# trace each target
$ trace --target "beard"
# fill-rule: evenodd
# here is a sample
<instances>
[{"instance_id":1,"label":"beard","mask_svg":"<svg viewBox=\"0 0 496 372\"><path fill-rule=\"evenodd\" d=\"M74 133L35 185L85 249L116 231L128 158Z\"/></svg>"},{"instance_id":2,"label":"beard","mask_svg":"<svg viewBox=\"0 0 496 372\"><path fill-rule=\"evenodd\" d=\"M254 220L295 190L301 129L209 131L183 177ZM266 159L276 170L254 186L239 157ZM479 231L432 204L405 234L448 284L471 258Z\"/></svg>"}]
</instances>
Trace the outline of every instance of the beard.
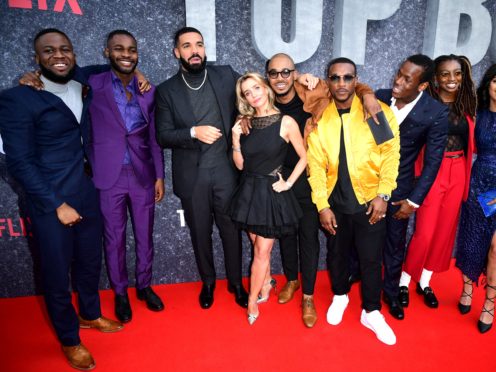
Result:
<instances>
[{"instance_id":1,"label":"beard","mask_svg":"<svg viewBox=\"0 0 496 372\"><path fill-rule=\"evenodd\" d=\"M133 74L138 64L139 60L137 59L135 62L134 66L133 66L128 69L123 69L122 66L119 65L115 59L111 58L109 58L110 64L113 69L118 72L125 75L129 75Z\"/></svg>"},{"instance_id":2,"label":"beard","mask_svg":"<svg viewBox=\"0 0 496 372\"><path fill-rule=\"evenodd\" d=\"M41 71L42 75L49 80L55 83L61 84L65 84L69 82L73 77L75 73L75 66L74 66L70 69L66 75L58 75L53 72L47 68L40 64L39 66Z\"/></svg>"},{"instance_id":3,"label":"beard","mask_svg":"<svg viewBox=\"0 0 496 372\"><path fill-rule=\"evenodd\" d=\"M201 64L190 64L189 61L190 60L195 57L200 58L202 58L197 54L191 56L188 60L186 60L181 57L180 58L181 65L182 65L184 69L190 73L194 74L198 74L204 71L206 66L207 59L206 55L203 59Z\"/></svg>"}]
</instances>

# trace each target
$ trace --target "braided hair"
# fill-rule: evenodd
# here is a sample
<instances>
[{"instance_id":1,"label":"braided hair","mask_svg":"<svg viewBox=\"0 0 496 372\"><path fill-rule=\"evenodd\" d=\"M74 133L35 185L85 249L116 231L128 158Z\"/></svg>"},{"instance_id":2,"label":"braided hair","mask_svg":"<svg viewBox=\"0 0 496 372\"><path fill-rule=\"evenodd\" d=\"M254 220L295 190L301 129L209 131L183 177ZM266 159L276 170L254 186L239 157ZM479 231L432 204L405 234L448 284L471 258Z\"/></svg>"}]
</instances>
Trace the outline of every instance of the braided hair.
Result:
<instances>
[{"instance_id":1,"label":"braided hair","mask_svg":"<svg viewBox=\"0 0 496 372\"><path fill-rule=\"evenodd\" d=\"M468 57L449 54L451 55L442 55L434 59L436 75L441 64L447 61L455 60L460 64L462 73L462 80L454 103L450 107L450 112L454 117L457 122L462 116L467 115L473 118L475 117L477 103L477 99L475 87L472 77L472 67ZM440 100L438 88L437 90L436 86L434 78L429 87L429 92L433 98Z\"/></svg>"}]
</instances>

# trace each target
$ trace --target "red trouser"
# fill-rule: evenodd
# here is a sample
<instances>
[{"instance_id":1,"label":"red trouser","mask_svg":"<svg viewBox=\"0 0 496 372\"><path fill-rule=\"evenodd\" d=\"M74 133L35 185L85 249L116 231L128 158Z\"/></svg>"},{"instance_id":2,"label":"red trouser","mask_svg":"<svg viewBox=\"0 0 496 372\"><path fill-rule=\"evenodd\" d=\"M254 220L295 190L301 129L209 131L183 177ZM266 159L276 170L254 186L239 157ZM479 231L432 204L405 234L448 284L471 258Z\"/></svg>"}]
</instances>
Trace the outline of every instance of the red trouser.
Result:
<instances>
[{"instance_id":1,"label":"red trouser","mask_svg":"<svg viewBox=\"0 0 496 372\"><path fill-rule=\"evenodd\" d=\"M404 269L417 283L424 268L431 271L440 272L448 270L451 259L465 184L465 171L466 161L463 155L463 151L445 152L438 174L432 186L423 203L416 213L416 227L408 249Z\"/></svg>"}]
</instances>

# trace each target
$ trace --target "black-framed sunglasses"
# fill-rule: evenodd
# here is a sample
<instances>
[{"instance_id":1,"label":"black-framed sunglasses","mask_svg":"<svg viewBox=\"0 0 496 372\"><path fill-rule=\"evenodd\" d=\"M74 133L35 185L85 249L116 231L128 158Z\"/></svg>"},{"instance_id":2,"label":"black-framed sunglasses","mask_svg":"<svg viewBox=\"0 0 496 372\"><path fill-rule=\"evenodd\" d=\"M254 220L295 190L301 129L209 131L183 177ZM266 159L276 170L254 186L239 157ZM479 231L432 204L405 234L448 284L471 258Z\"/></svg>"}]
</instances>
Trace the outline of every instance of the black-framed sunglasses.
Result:
<instances>
[{"instance_id":1,"label":"black-framed sunglasses","mask_svg":"<svg viewBox=\"0 0 496 372\"><path fill-rule=\"evenodd\" d=\"M347 74L345 75L339 75L333 74L335 75L328 76L328 80L329 79L331 83L337 83L342 79L343 79L345 83L350 83L355 79L356 75Z\"/></svg>"},{"instance_id":2,"label":"black-framed sunglasses","mask_svg":"<svg viewBox=\"0 0 496 372\"><path fill-rule=\"evenodd\" d=\"M280 74L282 78L287 78L290 76L291 72L296 71L293 69L289 69L285 68L284 70L278 71L274 69L271 70L267 73L270 79L276 79L278 76Z\"/></svg>"}]
</instances>

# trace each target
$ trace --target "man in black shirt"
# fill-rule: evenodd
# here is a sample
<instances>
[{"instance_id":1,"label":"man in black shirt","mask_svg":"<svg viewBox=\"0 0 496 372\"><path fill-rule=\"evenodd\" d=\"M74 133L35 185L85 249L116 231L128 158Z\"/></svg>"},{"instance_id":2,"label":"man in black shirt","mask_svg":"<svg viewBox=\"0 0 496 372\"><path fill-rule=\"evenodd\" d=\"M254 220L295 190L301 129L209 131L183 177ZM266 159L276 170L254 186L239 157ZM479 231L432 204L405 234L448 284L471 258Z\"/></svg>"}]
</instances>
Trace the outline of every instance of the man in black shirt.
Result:
<instances>
[{"instance_id":1,"label":"man in black shirt","mask_svg":"<svg viewBox=\"0 0 496 372\"><path fill-rule=\"evenodd\" d=\"M309 328L313 327L317 319L313 298L314 288L319 256L319 222L318 213L311 199L311 191L306 176L302 174L292 188L303 212L297 235L289 235L280 239L280 244L283 267L287 280L286 284L279 294L278 303L288 303L293 297L295 292L301 286L298 277L298 252L300 257L301 265L303 294L302 307L304 324ZM295 68L293 60L288 55L280 53L275 55L267 62L266 71L268 82L276 94L276 106L283 114L291 116L298 124L303 136L306 121L311 115L303 110L303 102L297 94L294 86L295 80ZM293 148L289 147L283 167L283 177L287 178L291 173L299 158Z\"/></svg>"}]
</instances>

